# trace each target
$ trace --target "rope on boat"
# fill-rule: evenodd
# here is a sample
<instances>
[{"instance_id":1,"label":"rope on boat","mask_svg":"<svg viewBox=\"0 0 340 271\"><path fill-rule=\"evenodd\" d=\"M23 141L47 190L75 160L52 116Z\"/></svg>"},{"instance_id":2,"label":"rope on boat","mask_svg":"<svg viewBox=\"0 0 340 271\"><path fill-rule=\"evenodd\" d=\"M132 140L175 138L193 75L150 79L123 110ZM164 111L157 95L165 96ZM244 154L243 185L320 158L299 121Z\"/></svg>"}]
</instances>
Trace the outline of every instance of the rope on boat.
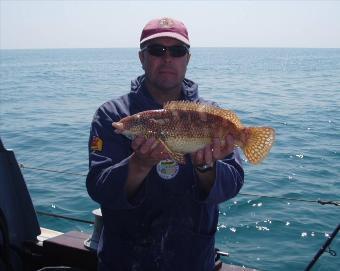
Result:
<instances>
[{"instance_id":1,"label":"rope on boat","mask_svg":"<svg viewBox=\"0 0 340 271\"><path fill-rule=\"evenodd\" d=\"M277 196L273 196L257 194L243 193L239 193L239 195L242 195L256 197L268 198L284 200L297 201L302 202L313 203L317 203L323 205L331 205L340 206L340 200L311 200L295 198L283 197ZM46 169L35 167L27 166L21 163L19 163L19 167L25 169L29 169L33 170L49 172L65 174L86 177L87 175L88 174L77 173L66 171L60 170Z\"/></svg>"},{"instance_id":2,"label":"rope on boat","mask_svg":"<svg viewBox=\"0 0 340 271\"><path fill-rule=\"evenodd\" d=\"M239 195L251 196L256 197L270 198L274 199L287 200L304 202L311 203L317 203L323 205L331 205L340 206L340 201L332 200L311 200L295 198L284 197L276 196L272 196L256 194L244 193L239 193Z\"/></svg>"},{"instance_id":3,"label":"rope on boat","mask_svg":"<svg viewBox=\"0 0 340 271\"><path fill-rule=\"evenodd\" d=\"M36 211L37 214L42 215L53 217L60 218L68 220L80 222L90 224L94 224L94 222L89 220L87 220L76 218L71 217L62 215L56 214L40 211Z\"/></svg>"},{"instance_id":4,"label":"rope on boat","mask_svg":"<svg viewBox=\"0 0 340 271\"><path fill-rule=\"evenodd\" d=\"M90 224L94 224L94 222L93 221L77 218L67 216L63 215L55 214L47 212L39 211L37 209L36 213L40 215L44 215L46 216L59 218L68 220L80 222ZM85 174L83 174L66 171L39 168L35 167L27 166L21 163L18 163L19 167L23 169L29 169L33 170L49 172L66 174L70 175L81 176L88 176Z\"/></svg>"},{"instance_id":5,"label":"rope on boat","mask_svg":"<svg viewBox=\"0 0 340 271\"><path fill-rule=\"evenodd\" d=\"M19 167L25 169L30 169L40 171L50 172L66 174L72 175L83 176L87 176L87 174L76 173L67 171L55 170L50 169L46 169L34 167L27 166L21 163L19 163Z\"/></svg>"}]
</instances>

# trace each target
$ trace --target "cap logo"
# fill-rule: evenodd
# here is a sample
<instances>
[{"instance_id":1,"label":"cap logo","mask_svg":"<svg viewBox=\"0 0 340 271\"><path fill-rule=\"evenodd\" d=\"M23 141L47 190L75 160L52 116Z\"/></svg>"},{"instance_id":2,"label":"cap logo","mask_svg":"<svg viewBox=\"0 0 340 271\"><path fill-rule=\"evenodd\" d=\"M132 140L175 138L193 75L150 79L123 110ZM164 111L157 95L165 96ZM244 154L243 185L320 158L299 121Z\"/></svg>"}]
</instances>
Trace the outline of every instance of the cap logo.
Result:
<instances>
[{"instance_id":1,"label":"cap logo","mask_svg":"<svg viewBox=\"0 0 340 271\"><path fill-rule=\"evenodd\" d=\"M162 28L171 28L174 24L173 20L169 18L162 18L161 20L160 18L159 25Z\"/></svg>"}]
</instances>

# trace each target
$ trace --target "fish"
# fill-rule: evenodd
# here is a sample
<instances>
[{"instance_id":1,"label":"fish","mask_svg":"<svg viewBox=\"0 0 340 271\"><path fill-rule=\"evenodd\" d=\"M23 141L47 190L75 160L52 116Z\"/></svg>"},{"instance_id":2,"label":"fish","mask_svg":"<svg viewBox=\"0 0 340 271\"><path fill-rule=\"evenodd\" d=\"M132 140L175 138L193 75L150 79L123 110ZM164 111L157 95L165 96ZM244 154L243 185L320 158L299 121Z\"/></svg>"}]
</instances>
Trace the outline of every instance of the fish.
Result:
<instances>
[{"instance_id":1,"label":"fish","mask_svg":"<svg viewBox=\"0 0 340 271\"><path fill-rule=\"evenodd\" d=\"M240 119L233 111L202 103L187 101L172 101L165 104L163 109L143 111L133 115L122 118L120 121L111 123L116 133L121 134L132 140L138 135L142 135L146 138L154 137L163 145L171 158L181 164L185 164L185 154L192 153L197 151L212 143L214 138L220 138L222 147L227 143L224 140L227 135L233 136L235 147L239 147L243 152L247 160L252 164L259 164L269 153L275 140L275 130L271 127L247 127L242 124Z\"/></svg>"}]
</instances>

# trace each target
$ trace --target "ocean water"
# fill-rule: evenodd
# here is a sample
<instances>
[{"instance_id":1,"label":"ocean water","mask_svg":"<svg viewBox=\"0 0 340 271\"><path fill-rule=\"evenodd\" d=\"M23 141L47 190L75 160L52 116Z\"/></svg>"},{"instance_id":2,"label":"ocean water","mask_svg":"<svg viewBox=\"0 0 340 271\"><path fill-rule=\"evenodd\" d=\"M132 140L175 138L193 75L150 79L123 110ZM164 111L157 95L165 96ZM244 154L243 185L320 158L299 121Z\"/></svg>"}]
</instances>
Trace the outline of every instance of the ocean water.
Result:
<instances>
[{"instance_id":1,"label":"ocean water","mask_svg":"<svg viewBox=\"0 0 340 271\"><path fill-rule=\"evenodd\" d=\"M224 262L265 270L304 270L313 257L340 221L340 206L317 204L317 200L340 200L340 49L194 48L186 76L199 84L200 95L216 101L223 107L231 109L237 113L246 126L267 125L276 128L277 138L270 154L262 164L254 166L244 162L246 180L240 195L220 205L220 216L216 240L216 247L231 254L229 258L222 258ZM87 143L91 119L97 107L107 100L121 95L129 91L131 79L142 73L137 48L121 49L0 50L0 135L7 149L14 149L18 162L23 165L22 171L37 210L89 220L93 219L91 211L99 207L86 195L85 180L88 164ZM78 230L91 233L92 225L39 215L39 225L61 231ZM313 270L340 270L340 240L339 233L330 246L338 256L326 252L320 257Z\"/></svg>"}]
</instances>

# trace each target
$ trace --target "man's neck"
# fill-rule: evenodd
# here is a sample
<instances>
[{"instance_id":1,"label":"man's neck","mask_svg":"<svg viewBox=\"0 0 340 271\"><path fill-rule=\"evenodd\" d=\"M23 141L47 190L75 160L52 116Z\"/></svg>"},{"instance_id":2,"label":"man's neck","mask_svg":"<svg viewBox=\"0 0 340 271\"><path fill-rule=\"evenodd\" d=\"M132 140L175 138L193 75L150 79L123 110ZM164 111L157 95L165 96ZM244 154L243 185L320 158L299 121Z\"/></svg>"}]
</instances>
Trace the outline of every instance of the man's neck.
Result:
<instances>
[{"instance_id":1,"label":"man's neck","mask_svg":"<svg viewBox=\"0 0 340 271\"><path fill-rule=\"evenodd\" d=\"M170 89L158 89L148 85L147 83L146 85L149 92L152 97L158 104L163 105L169 101L180 100L182 96L181 89L181 87Z\"/></svg>"}]
</instances>

